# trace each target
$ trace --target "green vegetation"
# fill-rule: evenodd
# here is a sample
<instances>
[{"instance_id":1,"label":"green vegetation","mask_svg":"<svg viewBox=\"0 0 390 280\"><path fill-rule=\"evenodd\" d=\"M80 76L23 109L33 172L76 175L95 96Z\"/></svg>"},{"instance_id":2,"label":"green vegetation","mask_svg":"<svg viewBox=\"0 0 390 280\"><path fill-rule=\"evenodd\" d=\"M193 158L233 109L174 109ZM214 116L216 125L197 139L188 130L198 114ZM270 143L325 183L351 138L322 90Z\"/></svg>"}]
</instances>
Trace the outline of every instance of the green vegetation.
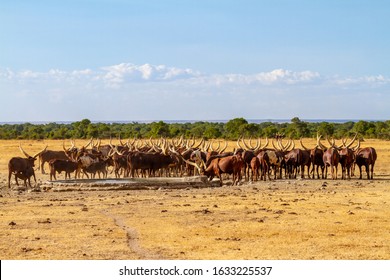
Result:
<instances>
[{"instance_id":1,"label":"green vegetation","mask_svg":"<svg viewBox=\"0 0 390 280\"><path fill-rule=\"evenodd\" d=\"M199 138L203 137L207 139L220 138L235 140L240 136L249 137L271 137L278 133L284 134L286 137L296 139L303 137L316 137L317 132L323 136L327 135L336 138L349 137L358 132L361 137L383 139L390 139L390 120L384 121L365 121L338 123L320 122L316 123L301 121L298 117L294 117L290 122L286 123L263 122L258 124L250 123L243 118L235 118L225 123L221 122L205 122L201 121L192 123L166 123L162 121L149 123L141 123L135 122L123 124L124 123L93 123L87 119L69 124L47 123L49 124L33 124L29 123L19 124L8 124L0 125L0 139L43 139L98 138L120 137L122 138L155 138L166 137L171 138L183 136L188 138L193 137Z\"/></svg>"}]
</instances>

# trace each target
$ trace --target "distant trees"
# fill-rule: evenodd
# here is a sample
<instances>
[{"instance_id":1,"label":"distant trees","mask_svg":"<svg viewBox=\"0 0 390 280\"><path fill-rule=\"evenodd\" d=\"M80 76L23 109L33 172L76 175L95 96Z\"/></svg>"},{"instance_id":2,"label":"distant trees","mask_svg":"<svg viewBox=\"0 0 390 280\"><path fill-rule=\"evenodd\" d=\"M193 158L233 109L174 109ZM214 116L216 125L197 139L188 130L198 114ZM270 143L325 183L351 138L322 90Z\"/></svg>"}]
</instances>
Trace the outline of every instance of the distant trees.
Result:
<instances>
[{"instance_id":1,"label":"distant trees","mask_svg":"<svg viewBox=\"0 0 390 280\"><path fill-rule=\"evenodd\" d=\"M234 140L241 136L248 137L272 137L277 133L282 133L289 138L298 139L301 137L316 137L317 133L337 138L353 136L357 131L361 137L370 138L386 139L390 140L390 120L384 121L363 121L339 123L323 122L308 122L300 120L297 116L291 119L291 121L282 123L275 122L249 123L245 118L235 118L225 122L211 122L201 121L190 123L167 123L163 121L148 123L140 123L136 122L128 123L94 123L87 119L67 124L50 123L46 124L34 124L30 123L16 124L6 124L0 125L0 139L60 139L81 138L85 139L92 138L102 138L117 137L120 135L122 139L129 138L155 138L166 137L171 138L183 136L188 138L191 137L211 139L220 138Z\"/></svg>"}]
</instances>

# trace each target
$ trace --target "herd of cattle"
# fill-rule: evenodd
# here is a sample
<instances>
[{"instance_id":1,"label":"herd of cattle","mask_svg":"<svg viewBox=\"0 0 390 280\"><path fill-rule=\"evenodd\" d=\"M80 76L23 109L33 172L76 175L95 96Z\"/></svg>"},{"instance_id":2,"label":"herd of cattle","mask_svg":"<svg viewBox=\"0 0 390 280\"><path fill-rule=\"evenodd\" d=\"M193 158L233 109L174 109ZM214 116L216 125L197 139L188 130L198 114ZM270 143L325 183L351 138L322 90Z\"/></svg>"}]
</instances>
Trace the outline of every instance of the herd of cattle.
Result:
<instances>
[{"instance_id":1,"label":"herd of cattle","mask_svg":"<svg viewBox=\"0 0 390 280\"><path fill-rule=\"evenodd\" d=\"M95 178L96 174L101 178L107 178L109 171L117 177L191 176L199 174L208 176L211 181L215 176L219 178L222 186L223 173L233 175L233 185L239 183L242 179L255 181L268 179L297 178L298 174L302 177L326 179L329 167L332 179L337 179L338 166L341 165L341 179L350 179L354 174L355 164L359 168L361 180L362 176L362 166L366 167L367 179L373 179L374 167L377 156L375 149L371 147L361 148L361 143L356 134L349 142L343 138L340 145L336 145L335 140L326 138L330 146L325 146L318 135L315 147L311 148L306 148L300 139L302 149L296 148L293 140L284 141L283 136L278 134L271 141L273 148L268 147L270 142L267 138L262 146L259 138L253 146L252 140L238 139L236 148L232 151L226 153L227 141L222 148L220 142L207 141L203 139L198 143L193 139L182 139L138 140L128 141L124 144L119 137L119 145L113 145L111 139L109 144L102 145L100 140L95 141L91 140L85 145L78 148L72 140L71 147L67 148L63 144L63 149L59 151L48 150L47 146L41 151L32 157L19 145L21 151L25 157L14 157L10 159L8 166L9 171L8 182L9 189L12 175L18 185L18 179L22 179L27 188L27 181L31 188L30 177L35 179L34 164L37 158L40 162L38 169L45 175L44 164L48 163L50 170L50 180L56 180L56 173L65 172L65 179L70 178L73 172L75 178Z\"/></svg>"}]
</instances>

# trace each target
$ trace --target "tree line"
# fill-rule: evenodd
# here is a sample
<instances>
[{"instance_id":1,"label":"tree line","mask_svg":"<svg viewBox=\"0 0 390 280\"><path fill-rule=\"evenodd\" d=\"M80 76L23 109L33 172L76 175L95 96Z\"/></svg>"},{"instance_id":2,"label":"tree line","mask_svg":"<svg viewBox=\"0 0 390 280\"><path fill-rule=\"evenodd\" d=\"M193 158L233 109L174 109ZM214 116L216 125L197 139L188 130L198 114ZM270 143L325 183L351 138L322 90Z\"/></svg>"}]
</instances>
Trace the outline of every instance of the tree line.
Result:
<instances>
[{"instance_id":1,"label":"tree line","mask_svg":"<svg viewBox=\"0 0 390 280\"><path fill-rule=\"evenodd\" d=\"M382 139L390 140L390 120L384 121L349 121L344 123L320 122L308 122L300 120L297 116L289 122L282 123L274 122L250 123L245 118L235 118L225 122L212 122L202 121L182 123L167 123L163 121L158 121L150 123L141 123L137 122L127 123L106 123L102 122L94 123L87 119L67 124L52 123L42 124L22 123L24 124L6 124L0 125L0 139L79 139L121 137L122 139L131 138L159 138L163 137L170 138L180 137L213 139L220 138L230 140L235 140L242 136L245 137L272 137L276 134L283 134L286 138L298 139L301 137L316 137L317 133L339 139L343 137L349 137L358 132L360 137Z\"/></svg>"}]
</instances>

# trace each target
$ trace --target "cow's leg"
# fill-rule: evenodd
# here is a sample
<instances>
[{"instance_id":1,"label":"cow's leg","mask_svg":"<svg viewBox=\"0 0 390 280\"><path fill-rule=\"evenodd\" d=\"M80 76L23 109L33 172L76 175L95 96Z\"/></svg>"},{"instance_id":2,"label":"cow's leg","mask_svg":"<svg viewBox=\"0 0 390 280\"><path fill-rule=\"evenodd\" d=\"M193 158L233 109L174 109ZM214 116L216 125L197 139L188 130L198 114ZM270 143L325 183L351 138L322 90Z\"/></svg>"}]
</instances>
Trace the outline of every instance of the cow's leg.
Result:
<instances>
[{"instance_id":1,"label":"cow's leg","mask_svg":"<svg viewBox=\"0 0 390 280\"><path fill-rule=\"evenodd\" d=\"M268 180L271 181L270 172L270 166L267 165L267 170Z\"/></svg>"},{"instance_id":2,"label":"cow's leg","mask_svg":"<svg viewBox=\"0 0 390 280\"><path fill-rule=\"evenodd\" d=\"M10 188L10 181L12 174L11 170L10 172L9 170L8 181L8 188Z\"/></svg>"},{"instance_id":3,"label":"cow's leg","mask_svg":"<svg viewBox=\"0 0 390 280\"><path fill-rule=\"evenodd\" d=\"M325 174L324 179L327 179L328 167L326 164L325 169Z\"/></svg>"},{"instance_id":4,"label":"cow's leg","mask_svg":"<svg viewBox=\"0 0 390 280\"><path fill-rule=\"evenodd\" d=\"M44 169L44 165L45 161L41 161L41 167L40 165L41 172L42 174L46 174Z\"/></svg>"}]
</instances>

